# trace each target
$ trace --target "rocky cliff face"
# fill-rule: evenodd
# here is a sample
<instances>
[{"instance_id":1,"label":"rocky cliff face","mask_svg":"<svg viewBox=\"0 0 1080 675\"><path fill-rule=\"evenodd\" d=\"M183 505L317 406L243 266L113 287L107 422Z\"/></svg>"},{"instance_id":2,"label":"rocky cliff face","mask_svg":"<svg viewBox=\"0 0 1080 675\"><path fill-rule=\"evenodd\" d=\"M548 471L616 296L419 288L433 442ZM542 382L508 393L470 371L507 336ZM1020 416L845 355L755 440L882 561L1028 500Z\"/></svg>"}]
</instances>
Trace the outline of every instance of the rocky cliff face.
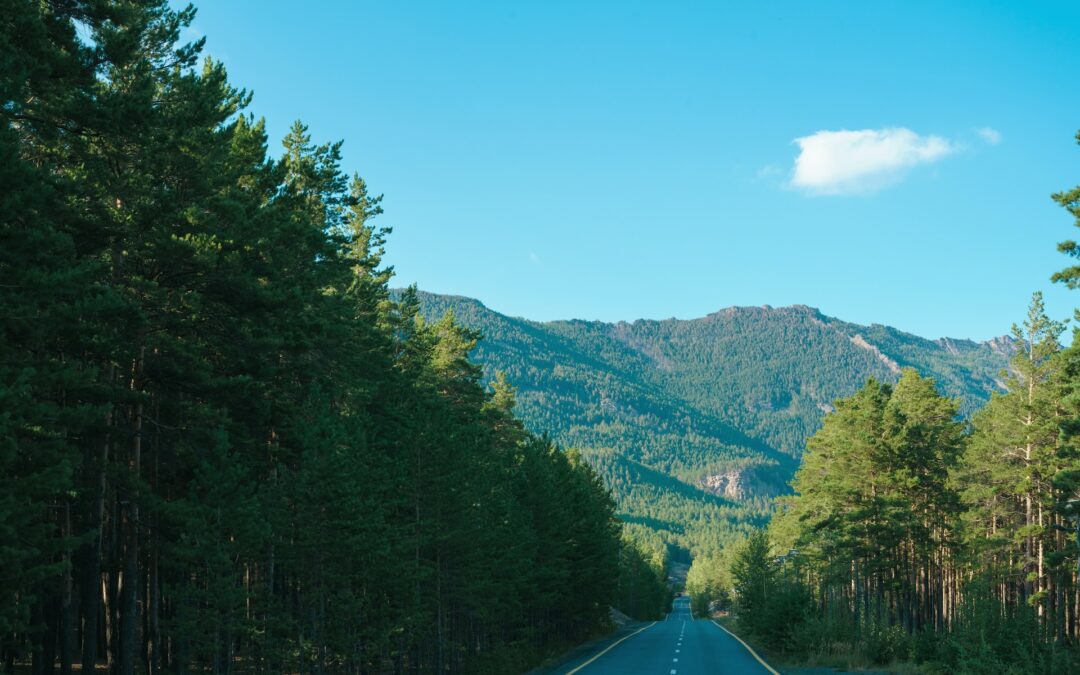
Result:
<instances>
[{"instance_id":1,"label":"rocky cliff face","mask_svg":"<svg viewBox=\"0 0 1080 675\"><path fill-rule=\"evenodd\" d=\"M880 361L894 374L899 375L902 369L895 361L884 354L874 345L868 343L863 336L858 334L850 337L851 342L857 346L870 352Z\"/></svg>"},{"instance_id":2,"label":"rocky cliff face","mask_svg":"<svg viewBox=\"0 0 1080 675\"><path fill-rule=\"evenodd\" d=\"M1005 357L1010 357L1017 351L1017 343L1011 336L1003 335L981 342L970 340L944 337L933 341L946 350L950 355L958 356L986 349L995 354Z\"/></svg>"},{"instance_id":3,"label":"rocky cliff face","mask_svg":"<svg viewBox=\"0 0 1080 675\"><path fill-rule=\"evenodd\" d=\"M1011 357L1017 350L1017 345L1015 340L1009 336L1001 336L987 341L983 343L989 347L993 352L1004 356Z\"/></svg>"},{"instance_id":4,"label":"rocky cliff face","mask_svg":"<svg viewBox=\"0 0 1080 675\"><path fill-rule=\"evenodd\" d=\"M706 475L699 480L699 486L707 492L736 501L741 501L751 497L774 496L783 492L783 486L778 484L771 476L762 476L758 470L752 467L743 467Z\"/></svg>"}]
</instances>

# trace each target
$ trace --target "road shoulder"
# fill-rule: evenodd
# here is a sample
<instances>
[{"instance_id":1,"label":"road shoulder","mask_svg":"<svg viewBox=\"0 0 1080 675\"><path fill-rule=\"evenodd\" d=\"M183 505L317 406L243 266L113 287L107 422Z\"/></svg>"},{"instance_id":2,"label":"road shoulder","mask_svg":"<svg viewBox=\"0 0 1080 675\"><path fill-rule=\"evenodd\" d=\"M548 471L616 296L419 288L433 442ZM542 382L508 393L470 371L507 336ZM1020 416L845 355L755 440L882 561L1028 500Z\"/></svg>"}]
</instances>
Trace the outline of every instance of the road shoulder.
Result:
<instances>
[{"instance_id":1,"label":"road shoulder","mask_svg":"<svg viewBox=\"0 0 1080 675\"><path fill-rule=\"evenodd\" d=\"M582 644L528 672L524 675L562 675L572 671L619 642L650 626L656 622L632 622L619 627L610 633Z\"/></svg>"},{"instance_id":2,"label":"road shoulder","mask_svg":"<svg viewBox=\"0 0 1080 675\"><path fill-rule=\"evenodd\" d=\"M753 647L732 631L727 628L716 620L710 618L709 621L715 626L736 640L756 661L772 675L780 675L780 673L761 656Z\"/></svg>"}]
</instances>

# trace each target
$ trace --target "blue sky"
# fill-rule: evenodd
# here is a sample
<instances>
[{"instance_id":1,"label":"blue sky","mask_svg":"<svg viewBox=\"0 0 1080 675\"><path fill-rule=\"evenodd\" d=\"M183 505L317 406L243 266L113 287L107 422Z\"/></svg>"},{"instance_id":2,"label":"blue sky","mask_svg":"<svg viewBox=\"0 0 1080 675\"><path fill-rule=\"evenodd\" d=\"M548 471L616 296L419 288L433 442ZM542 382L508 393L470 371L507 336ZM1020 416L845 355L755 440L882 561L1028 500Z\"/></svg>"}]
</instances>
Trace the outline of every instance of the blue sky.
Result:
<instances>
[{"instance_id":1,"label":"blue sky","mask_svg":"<svg viewBox=\"0 0 1080 675\"><path fill-rule=\"evenodd\" d=\"M1005 333L1022 315L1032 290L1044 289L1051 314L1069 317L1080 295L1049 284L1049 275L1067 263L1054 244L1075 234L1071 219L1048 195L1080 183L1080 88L1075 86L1080 60L1080 3L905 2L901 3L723 3L547 2L542 3L294 2L232 0L202 4L190 35L206 35L208 53L224 62L234 83L254 91L253 113L265 117L275 144L295 118L308 124L317 141L344 139L345 169L362 173L375 191L386 193L384 224L393 227L387 260L397 268L395 284L476 297L500 312L536 319L577 318L612 320L701 316L727 306L808 304L847 321L887 324L922 335L985 338Z\"/></svg>"}]
</instances>

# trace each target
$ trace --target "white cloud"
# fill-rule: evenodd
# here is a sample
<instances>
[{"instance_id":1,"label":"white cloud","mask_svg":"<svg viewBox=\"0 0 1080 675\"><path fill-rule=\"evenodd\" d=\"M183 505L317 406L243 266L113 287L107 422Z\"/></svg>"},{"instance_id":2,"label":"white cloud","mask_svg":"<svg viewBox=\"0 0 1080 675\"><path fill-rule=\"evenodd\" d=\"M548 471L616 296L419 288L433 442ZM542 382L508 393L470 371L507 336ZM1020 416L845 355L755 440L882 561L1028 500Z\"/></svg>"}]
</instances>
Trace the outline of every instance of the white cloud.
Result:
<instances>
[{"instance_id":1,"label":"white cloud","mask_svg":"<svg viewBox=\"0 0 1080 675\"><path fill-rule=\"evenodd\" d=\"M529 259L532 264L537 265L541 263L540 257L533 251L529 251L528 256Z\"/></svg>"},{"instance_id":2,"label":"white cloud","mask_svg":"<svg viewBox=\"0 0 1080 675\"><path fill-rule=\"evenodd\" d=\"M1002 135L998 130L988 127L984 127L976 130L977 134L987 143L990 145L996 145L1000 143L1002 139Z\"/></svg>"},{"instance_id":3,"label":"white cloud","mask_svg":"<svg viewBox=\"0 0 1080 675\"><path fill-rule=\"evenodd\" d=\"M791 185L809 193L823 195L865 194L879 190L901 180L909 168L934 162L956 151L957 147L947 139L937 136L922 136L906 128L885 128L881 129L845 130L835 131L823 130L794 141L801 148L795 162Z\"/></svg>"}]
</instances>

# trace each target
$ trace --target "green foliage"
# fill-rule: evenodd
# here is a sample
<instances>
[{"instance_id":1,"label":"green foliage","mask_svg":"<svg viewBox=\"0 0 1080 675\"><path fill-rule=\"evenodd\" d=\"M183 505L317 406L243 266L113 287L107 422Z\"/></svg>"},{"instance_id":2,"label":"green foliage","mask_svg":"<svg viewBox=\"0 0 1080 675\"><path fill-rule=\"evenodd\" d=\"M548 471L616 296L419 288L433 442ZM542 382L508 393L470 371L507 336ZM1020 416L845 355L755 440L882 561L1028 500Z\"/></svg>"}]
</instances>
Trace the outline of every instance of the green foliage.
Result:
<instances>
[{"instance_id":1,"label":"green foliage","mask_svg":"<svg viewBox=\"0 0 1080 675\"><path fill-rule=\"evenodd\" d=\"M1063 387L1068 386L1064 367L1069 357L1061 353L1058 340L1065 326L1046 317L1041 294L1035 293L1023 326L1014 326L1014 339L1026 346L1012 358L1007 393L995 396L976 417L962 466L955 473L966 509L962 521L964 535L988 567L1001 572L1029 603L1044 603L1051 572L1039 552L1061 552L1064 546L1059 528L1065 526L1058 503L1066 496L1053 485L1076 463L1059 441L1059 429L1063 415ZM1064 558L1051 555L1057 563Z\"/></svg>"},{"instance_id":2,"label":"green foliage","mask_svg":"<svg viewBox=\"0 0 1080 675\"><path fill-rule=\"evenodd\" d=\"M691 596L691 607L694 614L700 617L708 616L712 607L722 610L730 610L732 603L731 591L734 587L730 571L730 553L740 548L732 545L725 548L720 552L713 552L696 556L687 574L686 591Z\"/></svg>"},{"instance_id":3,"label":"green foliage","mask_svg":"<svg viewBox=\"0 0 1080 675\"><path fill-rule=\"evenodd\" d=\"M230 85L223 64L198 58L203 44L179 41L195 9L174 10L165 0L3 1L0 41L0 325L0 664L29 663L32 672L91 670L107 659L114 673L263 672L513 672L607 627L612 602L653 617L664 605L663 557L624 542L613 502L597 473L577 455L527 431L513 415L514 393L506 380L495 378L490 391L469 357L479 337L448 314L425 321L412 290L391 301L382 255L387 230L374 224L382 205L361 178L341 172L341 143L318 144L299 121L288 131L280 158L269 156L264 123L245 112L250 96Z\"/></svg>"},{"instance_id":4,"label":"green foliage","mask_svg":"<svg viewBox=\"0 0 1080 675\"><path fill-rule=\"evenodd\" d=\"M808 614L811 599L808 591L800 582L798 570L794 568L795 562L777 558L772 554L770 542L765 530L756 530L734 548L730 555L730 576L735 597L734 607L739 627L771 648L782 649L791 643L795 632Z\"/></svg>"},{"instance_id":5,"label":"green foliage","mask_svg":"<svg viewBox=\"0 0 1080 675\"><path fill-rule=\"evenodd\" d=\"M816 663L847 656L847 666L914 661L930 672L987 673L1070 673L1080 662L1075 647L1076 541L1072 524L1077 457L1072 442L1077 410L1072 404L1076 378L1074 347L1063 351L1057 342L1064 326L1047 318L1040 294L1035 293L1023 326L1014 327L1015 354L1005 381L1007 392L994 395L966 429L957 419L958 403L937 393L933 381L908 369L894 387L870 380L861 391L840 401L810 442L794 484L797 494L784 500L769 529L776 545L798 547L799 584L813 594L803 615L766 620L752 615L739 622L765 643ZM750 559L767 562L764 543L738 550L741 579Z\"/></svg>"},{"instance_id":6,"label":"green foliage","mask_svg":"<svg viewBox=\"0 0 1080 675\"><path fill-rule=\"evenodd\" d=\"M610 450L583 451L583 455L594 466L615 497L619 516L635 532L647 528L650 537L666 546L673 552L694 551L696 555L716 550L727 541L751 530L755 524L765 524L771 509L768 500L761 498L736 502L699 489Z\"/></svg>"},{"instance_id":7,"label":"green foliage","mask_svg":"<svg viewBox=\"0 0 1080 675\"><path fill-rule=\"evenodd\" d=\"M871 376L884 383L896 382L900 368L913 367L934 374L947 393L960 399L960 412L970 414L999 387L996 380L1013 347L1008 339L979 344L961 340L929 341L882 326L856 326L827 317L810 308L731 308L698 320L639 321L614 324L579 321L535 322L503 316L472 299L420 293L422 313L433 319L452 309L459 321L486 336L473 355L489 380L498 371L518 388L520 415L529 429L549 431L557 441L581 449L613 489L621 519L654 530L674 548L702 555L767 522L771 497L785 492L805 442L837 398L850 395Z\"/></svg>"},{"instance_id":8,"label":"green foliage","mask_svg":"<svg viewBox=\"0 0 1080 675\"><path fill-rule=\"evenodd\" d=\"M667 570L668 566L666 546L649 546L645 543L636 541L630 536L624 536L619 561L619 575L614 603L614 607L631 617L640 620L659 620L670 609L671 599L671 592L667 584Z\"/></svg>"},{"instance_id":9,"label":"green foliage","mask_svg":"<svg viewBox=\"0 0 1080 675\"><path fill-rule=\"evenodd\" d=\"M1080 228L1080 186L1058 192L1052 195L1053 200L1068 211L1074 218L1074 225ZM1052 281L1065 284L1071 289L1080 288L1080 265L1072 265L1052 275ZM1058 244L1058 250L1072 258L1080 258L1080 244L1072 240L1067 240ZM1076 137L1077 143L1080 144L1080 132L1077 132Z\"/></svg>"},{"instance_id":10,"label":"green foliage","mask_svg":"<svg viewBox=\"0 0 1080 675\"><path fill-rule=\"evenodd\" d=\"M957 403L936 393L933 382L908 369L894 388L872 380L854 396L837 402L837 409L808 444L806 459L794 482L798 495L790 500L775 522L774 533L814 565L822 589L833 589L825 602L852 614L856 626L887 615L889 624L900 623L912 631L941 620L942 600L917 579L922 575L940 575L945 553L952 544L951 522L958 510L956 496L949 485L949 473L956 464L961 446L961 424L955 420Z\"/></svg>"},{"instance_id":11,"label":"green foliage","mask_svg":"<svg viewBox=\"0 0 1080 675\"><path fill-rule=\"evenodd\" d=\"M759 634L768 624L769 613L768 598L776 575L776 571L769 548L769 541L764 531L758 530L749 535L735 550L732 556L730 573L736 598L736 609L741 625L752 633Z\"/></svg>"},{"instance_id":12,"label":"green foliage","mask_svg":"<svg viewBox=\"0 0 1080 675\"><path fill-rule=\"evenodd\" d=\"M1067 662L1077 663L1075 656L1045 641L1036 610L1028 605L1002 605L996 597L989 578L981 576L967 586L949 640L941 645L939 658L943 664L952 667L961 672L977 674L1004 673L1047 673L1070 672Z\"/></svg>"},{"instance_id":13,"label":"green foliage","mask_svg":"<svg viewBox=\"0 0 1080 675\"><path fill-rule=\"evenodd\" d=\"M94 670L105 660L114 673L512 672L607 628L611 604L639 618L657 617L669 603L664 566L692 550L700 561L689 581L697 602L729 597L749 633L785 651L846 642L879 662L908 654L961 671L1062 672L1076 665L1064 642L1076 639L1076 537L1066 524L1077 513L1080 347L1058 351L1059 326L1033 301L1007 387L978 417L966 448L957 417L987 398L1012 343L929 342L885 328L847 325L805 307L734 309L696 321L534 323L502 317L471 301L388 290L380 200L360 177L341 172L341 143L318 144L300 121L285 136L281 157L270 156L264 123L246 112L251 96L230 84L224 66L179 39L196 14L161 0L0 0L0 393L0 650L5 667L28 662L32 672ZM772 538L801 554L778 561L762 526L810 434L816 434ZM994 575L984 591L960 583L983 566ZM911 368L934 374L946 395ZM1074 212L1075 194L1056 197Z\"/></svg>"}]
</instances>

